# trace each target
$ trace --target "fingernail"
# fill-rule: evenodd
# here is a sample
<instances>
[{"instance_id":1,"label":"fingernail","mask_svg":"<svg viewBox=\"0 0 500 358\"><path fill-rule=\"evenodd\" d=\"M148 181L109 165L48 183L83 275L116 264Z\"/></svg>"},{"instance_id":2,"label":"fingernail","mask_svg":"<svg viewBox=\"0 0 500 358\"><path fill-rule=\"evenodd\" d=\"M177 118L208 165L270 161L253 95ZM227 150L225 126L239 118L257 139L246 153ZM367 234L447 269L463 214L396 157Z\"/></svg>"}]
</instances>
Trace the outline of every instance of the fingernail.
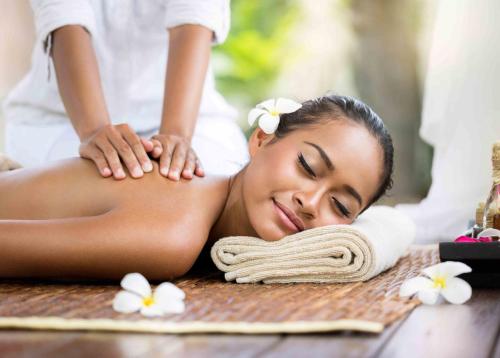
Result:
<instances>
[{"instance_id":1,"label":"fingernail","mask_svg":"<svg viewBox=\"0 0 500 358\"><path fill-rule=\"evenodd\" d=\"M109 168L105 168L102 170L102 174L105 176L109 176L111 173L110 169Z\"/></svg>"},{"instance_id":2,"label":"fingernail","mask_svg":"<svg viewBox=\"0 0 500 358\"><path fill-rule=\"evenodd\" d=\"M179 179L179 174L177 170L174 170L170 172L171 178L177 180Z\"/></svg>"},{"instance_id":3,"label":"fingernail","mask_svg":"<svg viewBox=\"0 0 500 358\"><path fill-rule=\"evenodd\" d=\"M143 175L143 173L141 169L138 168L140 167L134 167L132 171L132 173L135 177L139 177Z\"/></svg>"},{"instance_id":4,"label":"fingernail","mask_svg":"<svg viewBox=\"0 0 500 358\"><path fill-rule=\"evenodd\" d=\"M165 176L169 175L168 174L168 169L166 168L161 168L160 171L161 174Z\"/></svg>"},{"instance_id":5,"label":"fingernail","mask_svg":"<svg viewBox=\"0 0 500 358\"><path fill-rule=\"evenodd\" d=\"M121 178L125 177L125 173L122 169L118 169L116 172L116 176L119 177L123 177Z\"/></svg>"},{"instance_id":6,"label":"fingernail","mask_svg":"<svg viewBox=\"0 0 500 358\"><path fill-rule=\"evenodd\" d=\"M143 170L146 172L151 172L153 170L153 166L151 162L146 162L143 166Z\"/></svg>"},{"instance_id":7,"label":"fingernail","mask_svg":"<svg viewBox=\"0 0 500 358\"><path fill-rule=\"evenodd\" d=\"M192 172L191 172L188 170L184 170L183 173L183 175L188 177L191 178L192 176Z\"/></svg>"}]
</instances>

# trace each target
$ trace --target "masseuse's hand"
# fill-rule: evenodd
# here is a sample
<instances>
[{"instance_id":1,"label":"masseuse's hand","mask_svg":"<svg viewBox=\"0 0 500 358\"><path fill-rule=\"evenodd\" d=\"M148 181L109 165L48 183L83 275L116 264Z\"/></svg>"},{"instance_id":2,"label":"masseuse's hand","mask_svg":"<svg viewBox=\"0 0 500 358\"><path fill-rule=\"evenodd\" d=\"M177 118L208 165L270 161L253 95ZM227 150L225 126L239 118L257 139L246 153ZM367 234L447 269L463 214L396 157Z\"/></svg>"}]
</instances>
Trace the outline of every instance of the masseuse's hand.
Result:
<instances>
[{"instance_id":1,"label":"masseuse's hand","mask_svg":"<svg viewBox=\"0 0 500 358\"><path fill-rule=\"evenodd\" d=\"M200 177L204 177L204 172L199 159L194 151L191 147L190 141L186 138L178 135L168 134L157 134L152 137L153 142L155 140L161 143L162 147L162 152L160 158L160 173L171 180L179 180L181 176L185 179L192 179L194 174Z\"/></svg>"},{"instance_id":2,"label":"masseuse's hand","mask_svg":"<svg viewBox=\"0 0 500 358\"><path fill-rule=\"evenodd\" d=\"M153 140L148 140L140 137L126 124L120 124L116 125L108 124L100 128L82 139L79 149L80 156L91 160L95 163L99 171L103 177L108 177L112 175L116 179L124 179L126 175L121 162L122 160L132 177L139 178L143 176L144 172L150 172L153 168L152 164L147 154L149 151L154 158L160 156L162 147L159 141Z\"/></svg>"}]
</instances>

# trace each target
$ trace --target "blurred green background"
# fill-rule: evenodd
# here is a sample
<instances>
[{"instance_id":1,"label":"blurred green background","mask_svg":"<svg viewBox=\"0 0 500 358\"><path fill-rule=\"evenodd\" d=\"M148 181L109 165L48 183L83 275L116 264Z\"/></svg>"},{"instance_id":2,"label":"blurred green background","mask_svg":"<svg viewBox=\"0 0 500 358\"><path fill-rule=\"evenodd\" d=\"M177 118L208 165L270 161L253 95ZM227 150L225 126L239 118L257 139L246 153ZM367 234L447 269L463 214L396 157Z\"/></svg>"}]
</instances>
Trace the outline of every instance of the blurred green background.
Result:
<instances>
[{"instance_id":1,"label":"blurred green background","mask_svg":"<svg viewBox=\"0 0 500 358\"><path fill-rule=\"evenodd\" d=\"M385 199L388 203L416 201L425 196L430 185L431 148L418 138L421 107L421 91L435 4L430 1L402 0L326 0L305 1L289 0L272 1L259 0L231 0L232 17L231 32L226 42L213 50L213 62L218 88L228 100L240 110L239 120L248 137L250 130L246 122L246 114L254 105L267 98L285 96L301 101L319 96L331 90L338 93L356 96L371 106L384 120L393 136L395 148L395 185L390 195Z\"/></svg>"},{"instance_id":2,"label":"blurred green background","mask_svg":"<svg viewBox=\"0 0 500 358\"><path fill-rule=\"evenodd\" d=\"M286 44L289 38L291 31L300 19L300 10L298 1L283 0L277 1L243 1L233 0L231 4L232 20L230 33L226 41L221 45L214 48L212 55L218 88L230 102L241 107L250 107L270 94L272 87L286 62L290 61Z\"/></svg>"}]
</instances>

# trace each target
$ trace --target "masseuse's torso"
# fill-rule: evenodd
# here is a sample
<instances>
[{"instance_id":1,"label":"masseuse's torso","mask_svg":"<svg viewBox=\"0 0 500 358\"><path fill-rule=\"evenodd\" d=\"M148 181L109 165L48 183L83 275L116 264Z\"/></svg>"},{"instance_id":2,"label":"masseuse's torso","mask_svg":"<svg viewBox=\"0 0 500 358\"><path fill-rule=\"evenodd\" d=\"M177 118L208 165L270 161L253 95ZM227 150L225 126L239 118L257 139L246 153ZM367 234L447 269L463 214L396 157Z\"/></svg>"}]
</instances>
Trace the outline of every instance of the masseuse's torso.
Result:
<instances>
[{"instance_id":1,"label":"masseuse's torso","mask_svg":"<svg viewBox=\"0 0 500 358\"><path fill-rule=\"evenodd\" d=\"M163 99L164 82L168 53L169 34L166 27L184 22L189 23L203 22L209 11L203 8L218 9L219 0L213 3L201 1L182 2L178 1L98 0L80 3L55 0L35 7L35 19L37 23L37 38L33 52L31 69L25 77L8 96L5 102L5 116L7 121L38 124L68 121L58 90L54 66L43 46L46 41L44 29L71 23L85 25L90 33L98 64L100 76L107 107L112 123L130 123L136 131L147 131L157 128L160 122ZM203 90L199 113L201 117L236 118L236 112L216 90L211 65L209 64ZM222 9L212 14L214 28L225 27L221 32L227 33L228 21L225 21Z\"/></svg>"},{"instance_id":2,"label":"masseuse's torso","mask_svg":"<svg viewBox=\"0 0 500 358\"><path fill-rule=\"evenodd\" d=\"M73 158L62 161L58 161L50 166L17 170L0 174L0 219L23 219L27 220L54 219L103 215L111 211L121 211L123 218L121 225L134 227L143 226L144 235L159 231L166 236L179 241L186 237L196 237L206 243L211 228L223 209L228 192L228 177L216 177L194 178L189 181L174 182L160 175L157 163L153 161L154 170L139 179L132 179L129 175L126 179L118 181L112 178L102 178L91 161L84 159Z\"/></svg>"}]
</instances>

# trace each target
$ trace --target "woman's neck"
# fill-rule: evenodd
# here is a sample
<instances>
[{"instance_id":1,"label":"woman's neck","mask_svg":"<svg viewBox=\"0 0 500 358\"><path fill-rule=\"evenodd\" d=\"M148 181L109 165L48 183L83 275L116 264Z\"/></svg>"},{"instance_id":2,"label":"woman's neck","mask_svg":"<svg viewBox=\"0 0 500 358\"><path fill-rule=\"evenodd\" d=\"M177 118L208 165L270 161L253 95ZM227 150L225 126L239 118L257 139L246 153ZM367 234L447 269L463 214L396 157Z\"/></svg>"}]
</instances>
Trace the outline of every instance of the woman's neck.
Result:
<instances>
[{"instance_id":1,"label":"woman's neck","mask_svg":"<svg viewBox=\"0 0 500 358\"><path fill-rule=\"evenodd\" d=\"M243 200L242 189L242 182L244 173L247 168L244 168L229 179L228 188L228 193L224 207L221 213L213 225L209 236L211 240L217 240L223 237L232 236L255 236L257 235L250 224Z\"/></svg>"}]
</instances>

